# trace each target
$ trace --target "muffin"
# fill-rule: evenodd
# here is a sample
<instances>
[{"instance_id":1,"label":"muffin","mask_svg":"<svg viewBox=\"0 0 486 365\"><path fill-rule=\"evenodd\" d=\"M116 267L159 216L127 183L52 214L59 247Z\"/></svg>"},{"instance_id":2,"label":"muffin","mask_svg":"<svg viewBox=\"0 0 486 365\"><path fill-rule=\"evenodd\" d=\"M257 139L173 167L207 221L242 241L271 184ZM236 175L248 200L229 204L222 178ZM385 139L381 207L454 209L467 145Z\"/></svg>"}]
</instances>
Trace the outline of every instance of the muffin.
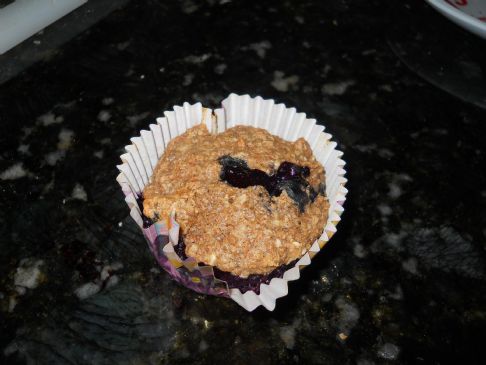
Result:
<instances>
[{"instance_id":1,"label":"muffin","mask_svg":"<svg viewBox=\"0 0 486 365\"><path fill-rule=\"evenodd\" d=\"M220 270L246 279L249 275L264 275L302 256L322 233L322 228L327 220L328 202L325 196L325 177L323 167L314 157L308 143L302 137L294 142L288 142L262 129L249 126L236 126L218 134L210 134L205 124L198 124L170 141L155 169L150 182L143 191L143 214L155 221L174 212L185 244L185 254L200 263L213 266Z\"/></svg>"},{"instance_id":2,"label":"muffin","mask_svg":"<svg viewBox=\"0 0 486 365\"><path fill-rule=\"evenodd\" d=\"M215 295L229 297L250 311L261 305L270 310L274 309L276 299L287 294L287 282L299 278L299 270L307 265L333 234L341 213L346 193L342 154L335 149L336 145L317 123L292 109L258 97L232 95L223 101L223 108L210 111L199 104L176 107L150 126L150 131L141 131L141 137L132 138L132 145L126 147L127 153L123 155L118 180L125 194L132 216L143 230L150 248L161 266L176 280L195 291Z\"/></svg>"}]
</instances>

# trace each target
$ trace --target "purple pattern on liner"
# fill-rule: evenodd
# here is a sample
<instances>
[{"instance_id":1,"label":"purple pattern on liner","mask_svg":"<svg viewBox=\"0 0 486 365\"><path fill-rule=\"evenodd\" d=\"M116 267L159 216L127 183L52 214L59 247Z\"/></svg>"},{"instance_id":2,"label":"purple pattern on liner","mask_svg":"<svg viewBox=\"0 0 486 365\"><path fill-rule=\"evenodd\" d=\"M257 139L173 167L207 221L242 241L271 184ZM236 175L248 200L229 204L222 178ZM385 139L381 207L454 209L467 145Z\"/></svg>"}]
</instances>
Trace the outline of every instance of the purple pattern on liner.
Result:
<instances>
[{"instance_id":1,"label":"purple pattern on liner","mask_svg":"<svg viewBox=\"0 0 486 365\"><path fill-rule=\"evenodd\" d=\"M164 248L167 244L171 244L168 235L162 235L157 233L158 229L158 223L156 223L151 226L143 229L144 234L147 240L150 249L160 266L176 281L180 283L184 286L197 292L204 294L219 296L229 297L228 292L224 289L215 287L214 278L213 276L207 275L198 270L189 271L184 265L177 268L172 264L164 252Z\"/></svg>"}]
</instances>

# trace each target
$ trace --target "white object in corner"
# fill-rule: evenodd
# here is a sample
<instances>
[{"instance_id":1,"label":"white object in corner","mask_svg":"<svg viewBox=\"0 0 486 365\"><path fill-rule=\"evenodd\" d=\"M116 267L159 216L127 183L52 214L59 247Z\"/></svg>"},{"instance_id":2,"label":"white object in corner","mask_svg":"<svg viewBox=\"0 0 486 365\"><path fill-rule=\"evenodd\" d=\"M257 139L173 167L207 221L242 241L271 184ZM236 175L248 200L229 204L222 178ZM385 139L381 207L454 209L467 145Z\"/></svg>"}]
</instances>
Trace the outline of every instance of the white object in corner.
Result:
<instances>
[{"instance_id":1,"label":"white object in corner","mask_svg":"<svg viewBox=\"0 0 486 365\"><path fill-rule=\"evenodd\" d=\"M486 39L486 1L482 0L426 0L432 7L458 25L470 32L475 34L480 37Z\"/></svg>"},{"instance_id":2,"label":"white object in corner","mask_svg":"<svg viewBox=\"0 0 486 365\"><path fill-rule=\"evenodd\" d=\"M0 9L0 54L2 54L57 20L88 1L86 0L16 0L16 1Z\"/></svg>"}]
</instances>

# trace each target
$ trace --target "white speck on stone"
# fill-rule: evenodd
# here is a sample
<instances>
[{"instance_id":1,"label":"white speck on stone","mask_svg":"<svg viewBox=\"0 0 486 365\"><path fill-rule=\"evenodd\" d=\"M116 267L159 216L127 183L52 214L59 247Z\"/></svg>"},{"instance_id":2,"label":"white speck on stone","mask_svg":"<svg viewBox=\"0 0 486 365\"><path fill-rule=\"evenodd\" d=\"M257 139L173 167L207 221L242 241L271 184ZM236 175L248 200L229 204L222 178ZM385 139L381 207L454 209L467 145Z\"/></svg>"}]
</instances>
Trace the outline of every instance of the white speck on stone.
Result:
<instances>
[{"instance_id":1,"label":"white speck on stone","mask_svg":"<svg viewBox=\"0 0 486 365\"><path fill-rule=\"evenodd\" d=\"M341 95L345 93L349 87L355 84L355 81L351 80L346 80L348 81L344 81L335 83L328 83L323 85L322 89L322 93L329 95Z\"/></svg>"},{"instance_id":2,"label":"white speck on stone","mask_svg":"<svg viewBox=\"0 0 486 365\"><path fill-rule=\"evenodd\" d=\"M55 182L54 183L54 179L51 180L43 187L42 194L43 195L47 194L50 190L51 191L54 186Z\"/></svg>"},{"instance_id":3,"label":"white speck on stone","mask_svg":"<svg viewBox=\"0 0 486 365\"><path fill-rule=\"evenodd\" d=\"M15 296L11 296L9 299L8 312L11 313L13 312L18 302L17 303L17 298Z\"/></svg>"},{"instance_id":4,"label":"white speck on stone","mask_svg":"<svg viewBox=\"0 0 486 365\"><path fill-rule=\"evenodd\" d=\"M384 345L380 347L377 353L378 356L387 360L395 360L398 356L400 351L399 347L391 343L385 343Z\"/></svg>"},{"instance_id":5,"label":"white speck on stone","mask_svg":"<svg viewBox=\"0 0 486 365\"><path fill-rule=\"evenodd\" d=\"M59 160L63 159L65 155L65 151L53 151L55 152L51 152L45 155L45 160L48 165L52 166L56 165Z\"/></svg>"},{"instance_id":6,"label":"white speck on stone","mask_svg":"<svg viewBox=\"0 0 486 365\"><path fill-rule=\"evenodd\" d=\"M402 262L402 265L403 269L415 275L417 275L419 274L418 269L418 263L416 258L412 257Z\"/></svg>"},{"instance_id":7,"label":"white speck on stone","mask_svg":"<svg viewBox=\"0 0 486 365\"><path fill-rule=\"evenodd\" d=\"M59 123L60 122L56 120L55 116L52 112L48 112L48 113L42 115L37 118L37 123L45 127L53 124Z\"/></svg>"},{"instance_id":8,"label":"white speck on stone","mask_svg":"<svg viewBox=\"0 0 486 365\"><path fill-rule=\"evenodd\" d=\"M402 195L402 191L401 187L397 184L392 182L388 184L389 189L388 196L393 199L397 199L398 198Z\"/></svg>"},{"instance_id":9,"label":"white speck on stone","mask_svg":"<svg viewBox=\"0 0 486 365\"><path fill-rule=\"evenodd\" d=\"M313 92L313 87L308 85L304 85L306 86L303 86L302 90L303 92L308 94Z\"/></svg>"},{"instance_id":10,"label":"white speck on stone","mask_svg":"<svg viewBox=\"0 0 486 365\"><path fill-rule=\"evenodd\" d=\"M286 348L291 349L293 349L295 345L295 326L293 325L288 325L290 326L285 326L281 327L279 331L279 335L282 340L284 343Z\"/></svg>"},{"instance_id":11,"label":"white speck on stone","mask_svg":"<svg viewBox=\"0 0 486 365\"><path fill-rule=\"evenodd\" d=\"M106 106L113 104L114 100L115 99L111 97L107 97L102 99L102 104Z\"/></svg>"},{"instance_id":12,"label":"white speck on stone","mask_svg":"<svg viewBox=\"0 0 486 365\"><path fill-rule=\"evenodd\" d=\"M81 300L87 299L88 298L94 295L100 291L101 289L100 285L97 284L92 282L87 282L89 283L84 284L76 289L74 293Z\"/></svg>"},{"instance_id":13,"label":"white speck on stone","mask_svg":"<svg viewBox=\"0 0 486 365\"><path fill-rule=\"evenodd\" d=\"M352 147L360 152L364 152L366 153L371 152L377 149L377 145L376 144L360 145L359 144Z\"/></svg>"},{"instance_id":14,"label":"white speck on stone","mask_svg":"<svg viewBox=\"0 0 486 365\"><path fill-rule=\"evenodd\" d=\"M6 346L3 352L6 357L7 357L15 353L20 351L20 346L18 342L13 341L7 346Z\"/></svg>"},{"instance_id":15,"label":"white speck on stone","mask_svg":"<svg viewBox=\"0 0 486 365\"><path fill-rule=\"evenodd\" d=\"M400 248L403 239L407 236L407 232L401 232L397 233L389 233L384 236L384 241L389 245L395 248Z\"/></svg>"},{"instance_id":16,"label":"white speck on stone","mask_svg":"<svg viewBox=\"0 0 486 365\"><path fill-rule=\"evenodd\" d=\"M73 189L71 197L74 199L82 200L83 201L87 201L87 194L84 188L81 184L77 183L76 184Z\"/></svg>"},{"instance_id":17,"label":"white speck on stone","mask_svg":"<svg viewBox=\"0 0 486 365\"><path fill-rule=\"evenodd\" d=\"M368 50L364 50L362 53L362 55L366 56L369 55L376 53L376 49L366 49Z\"/></svg>"},{"instance_id":18,"label":"white speck on stone","mask_svg":"<svg viewBox=\"0 0 486 365\"><path fill-rule=\"evenodd\" d=\"M357 361L357 365L374 365L376 364L372 361L365 359L360 359Z\"/></svg>"},{"instance_id":19,"label":"white speck on stone","mask_svg":"<svg viewBox=\"0 0 486 365\"><path fill-rule=\"evenodd\" d=\"M100 144L105 145L107 145L111 143L111 138L107 137L108 138L102 138L104 139L100 140Z\"/></svg>"},{"instance_id":20,"label":"white speck on stone","mask_svg":"<svg viewBox=\"0 0 486 365\"><path fill-rule=\"evenodd\" d=\"M185 14L191 14L199 9L199 5L190 0L184 0L181 2L181 6L182 10Z\"/></svg>"},{"instance_id":21,"label":"white speck on stone","mask_svg":"<svg viewBox=\"0 0 486 365\"><path fill-rule=\"evenodd\" d=\"M128 120L131 127L135 127L139 121L140 121L146 118L150 113L148 112L144 112L142 113L130 116L127 116L126 119Z\"/></svg>"},{"instance_id":22,"label":"white speck on stone","mask_svg":"<svg viewBox=\"0 0 486 365\"><path fill-rule=\"evenodd\" d=\"M8 168L0 174L0 180L13 180L21 178L26 176L28 172L24 168L22 163L17 163Z\"/></svg>"},{"instance_id":23,"label":"white speck on stone","mask_svg":"<svg viewBox=\"0 0 486 365\"><path fill-rule=\"evenodd\" d=\"M391 215L392 211L391 207L387 205L383 204L379 204L377 207L377 208L382 216L387 216Z\"/></svg>"},{"instance_id":24,"label":"white speck on stone","mask_svg":"<svg viewBox=\"0 0 486 365\"><path fill-rule=\"evenodd\" d=\"M199 344L199 352L203 352L207 350L209 347L206 341L203 338Z\"/></svg>"},{"instance_id":25,"label":"white speck on stone","mask_svg":"<svg viewBox=\"0 0 486 365\"><path fill-rule=\"evenodd\" d=\"M130 44L132 42L129 40L127 41L118 43L117 45L117 49L121 51L125 50Z\"/></svg>"},{"instance_id":26,"label":"white speck on stone","mask_svg":"<svg viewBox=\"0 0 486 365\"><path fill-rule=\"evenodd\" d=\"M352 280L348 279L350 278L344 277L340 279L340 283L344 286L349 285L353 283Z\"/></svg>"},{"instance_id":27,"label":"white speck on stone","mask_svg":"<svg viewBox=\"0 0 486 365\"><path fill-rule=\"evenodd\" d=\"M340 341L345 342L348 337L349 336L344 333L340 333L336 336L338 337Z\"/></svg>"},{"instance_id":28,"label":"white speck on stone","mask_svg":"<svg viewBox=\"0 0 486 365\"><path fill-rule=\"evenodd\" d=\"M42 275L40 268L44 263L42 260L26 259L21 261L20 266L18 267L14 276L14 284L17 286L32 289L36 288L40 282Z\"/></svg>"},{"instance_id":29,"label":"white speck on stone","mask_svg":"<svg viewBox=\"0 0 486 365\"><path fill-rule=\"evenodd\" d=\"M26 144L20 144L18 148L17 147L17 151L23 154L29 154L29 150L30 146Z\"/></svg>"},{"instance_id":30,"label":"white speck on stone","mask_svg":"<svg viewBox=\"0 0 486 365\"><path fill-rule=\"evenodd\" d=\"M21 139L23 140L32 134L32 133L34 129L33 127L23 127L22 130L23 135L22 135Z\"/></svg>"},{"instance_id":31,"label":"white speck on stone","mask_svg":"<svg viewBox=\"0 0 486 365\"><path fill-rule=\"evenodd\" d=\"M59 141L57 145L58 150L66 150L70 148L71 146L74 135L74 132L71 130L62 128L58 136Z\"/></svg>"},{"instance_id":32,"label":"white speck on stone","mask_svg":"<svg viewBox=\"0 0 486 365\"><path fill-rule=\"evenodd\" d=\"M193 81L195 75L191 73L184 75L184 79L182 83L183 86L189 86Z\"/></svg>"},{"instance_id":33,"label":"white speck on stone","mask_svg":"<svg viewBox=\"0 0 486 365\"><path fill-rule=\"evenodd\" d=\"M211 326L211 322L210 322L206 319L203 320L204 328L207 329Z\"/></svg>"},{"instance_id":34,"label":"white speck on stone","mask_svg":"<svg viewBox=\"0 0 486 365\"><path fill-rule=\"evenodd\" d=\"M386 84L379 86L379 89L387 92L392 92L393 90L392 86L387 84Z\"/></svg>"},{"instance_id":35,"label":"white speck on stone","mask_svg":"<svg viewBox=\"0 0 486 365\"><path fill-rule=\"evenodd\" d=\"M113 271L116 271L122 269L124 267L122 263L117 261L118 262L114 262L110 264L111 267Z\"/></svg>"},{"instance_id":36,"label":"white speck on stone","mask_svg":"<svg viewBox=\"0 0 486 365\"><path fill-rule=\"evenodd\" d=\"M123 222L119 221L121 222L118 222L118 227L122 227L123 226Z\"/></svg>"},{"instance_id":37,"label":"white speck on stone","mask_svg":"<svg viewBox=\"0 0 486 365\"><path fill-rule=\"evenodd\" d=\"M305 22L304 18L301 16L295 16L295 18L296 22L300 24L304 24Z\"/></svg>"},{"instance_id":38,"label":"white speck on stone","mask_svg":"<svg viewBox=\"0 0 486 365\"><path fill-rule=\"evenodd\" d=\"M97 118L98 120L102 122L106 122L110 120L111 118L111 113L107 110L102 110L98 113Z\"/></svg>"},{"instance_id":39,"label":"white speck on stone","mask_svg":"<svg viewBox=\"0 0 486 365\"><path fill-rule=\"evenodd\" d=\"M403 291L400 285L397 285L394 292L389 294L389 297L396 300L402 300L403 298Z\"/></svg>"},{"instance_id":40,"label":"white speck on stone","mask_svg":"<svg viewBox=\"0 0 486 365\"><path fill-rule=\"evenodd\" d=\"M102 269L100 275L100 279L103 281L110 277L112 269L110 265L105 265Z\"/></svg>"},{"instance_id":41,"label":"white speck on stone","mask_svg":"<svg viewBox=\"0 0 486 365\"><path fill-rule=\"evenodd\" d=\"M296 75L292 75L287 77L283 77L286 75L281 71L275 71L273 80L271 84L275 89L279 91L284 92L288 91L290 89L294 90L297 89L297 85L299 81L299 77Z\"/></svg>"},{"instance_id":42,"label":"white speck on stone","mask_svg":"<svg viewBox=\"0 0 486 365\"><path fill-rule=\"evenodd\" d=\"M378 154L380 157L389 159L393 157L394 155L394 153L390 150L386 148L382 148L378 149Z\"/></svg>"},{"instance_id":43,"label":"white speck on stone","mask_svg":"<svg viewBox=\"0 0 486 365\"><path fill-rule=\"evenodd\" d=\"M367 256L367 253L363 245L362 245L358 243L354 246L353 251L354 255L359 258L363 258Z\"/></svg>"},{"instance_id":44,"label":"white speck on stone","mask_svg":"<svg viewBox=\"0 0 486 365\"><path fill-rule=\"evenodd\" d=\"M82 98L77 99L79 100L74 100L64 103L60 103L56 104L56 107L59 107L65 109L69 109L73 107L78 101L82 101Z\"/></svg>"},{"instance_id":45,"label":"white speck on stone","mask_svg":"<svg viewBox=\"0 0 486 365\"><path fill-rule=\"evenodd\" d=\"M328 303L326 302L330 302L332 300L333 296L331 293L327 293L322 297L322 301Z\"/></svg>"},{"instance_id":46,"label":"white speck on stone","mask_svg":"<svg viewBox=\"0 0 486 365\"><path fill-rule=\"evenodd\" d=\"M266 40L259 42L250 44L246 47L242 47L243 50L247 49L255 51L258 56L263 59L266 55L267 50L272 48L272 46L270 42Z\"/></svg>"},{"instance_id":47,"label":"white speck on stone","mask_svg":"<svg viewBox=\"0 0 486 365\"><path fill-rule=\"evenodd\" d=\"M394 178L398 180L399 181L405 181L409 182L413 181L413 178L409 175L405 173L401 173L394 176Z\"/></svg>"},{"instance_id":48,"label":"white speck on stone","mask_svg":"<svg viewBox=\"0 0 486 365\"><path fill-rule=\"evenodd\" d=\"M358 322L360 317L360 313L356 305L350 301L346 301L343 297L339 297L335 302L336 307L339 309L339 317L337 322L337 326L341 332L348 336L353 328Z\"/></svg>"},{"instance_id":49,"label":"white speck on stone","mask_svg":"<svg viewBox=\"0 0 486 365\"><path fill-rule=\"evenodd\" d=\"M184 58L184 62L185 61L189 63L197 64L202 63L209 59L211 56L211 54L203 54L201 55L190 55Z\"/></svg>"},{"instance_id":50,"label":"white speck on stone","mask_svg":"<svg viewBox=\"0 0 486 365\"><path fill-rule=\"evenodd\" d=\"M111 275L106 283L106 288L109 288L114 286L119 283L119 277L116 275Z\"/></svg>"},{"instance_id":51,"label":"white speck on stone","mask_svg":"<svg viewBox=\"0 0 486 365\"><path fill-rule=\"evenodd\" d=\"M93 154L93 156L98 157L96 158L102 159L104 156L104 151L102 150L98 150L100 151L95 151Z\"/></svg>"},{"instance_id":52,"label":"white speck on stone","mask_svg":"<svg viewBox=\"0 0 486 365\"><path fill-rule=\"evenodd\" d=\"M432 132L437 135L448 135L449 133L450 132L446 129L442 128L436 128L438 129L434 129Z\"/></svg>"},{"instance_id":53,"label":"white speck on stone","mask_svg":"<svg viewBox=\"0 0 486 365\"><path fill-rule=\"evenodd\" d=\"M227 69L227 65L223 63L219 64L214 67L214 72L217 74L222 75L225 71Z\"/></svg>"}]
</instances>

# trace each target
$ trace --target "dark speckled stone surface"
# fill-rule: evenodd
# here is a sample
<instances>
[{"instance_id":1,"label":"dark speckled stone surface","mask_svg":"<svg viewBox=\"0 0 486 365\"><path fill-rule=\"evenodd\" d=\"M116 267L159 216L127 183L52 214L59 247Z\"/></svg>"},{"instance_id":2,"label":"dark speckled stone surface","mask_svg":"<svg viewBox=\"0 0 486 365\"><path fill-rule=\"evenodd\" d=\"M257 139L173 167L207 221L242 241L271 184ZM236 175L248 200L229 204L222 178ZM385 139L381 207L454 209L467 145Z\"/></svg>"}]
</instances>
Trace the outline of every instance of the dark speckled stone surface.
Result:
<instances>
[{"instance_id":1,"label":"dark speckled stone surface","mask_svg":"<svg viewBox=\"0 0 486 365\"><path fill-rule=\"evenodd\" d=\"M453 56L468 60L469 79L484 80L484 51L486 43L445 20L421 1L271 1L252 5L244 1L131 2L61 48L58 52L0 87L0 363L80 364L246 363L373 364L483 363L486 331L486 159L485 155L486 113L467 92L468 78L441 78L429 73L433 63L420 63L428 52L437 56L449 48ZM274 313L261 308L250 314L230 300L199 295L173 283L155 264L136 225L131 221L116 179L118 158L125 144L164 110L188 100L214 107L230 92L260 95L286 103L321 121L339 142L347 163L350 191L339 231L298 281L290 285L290 295L278 301Z\"/></svg>"}]
</instances>

